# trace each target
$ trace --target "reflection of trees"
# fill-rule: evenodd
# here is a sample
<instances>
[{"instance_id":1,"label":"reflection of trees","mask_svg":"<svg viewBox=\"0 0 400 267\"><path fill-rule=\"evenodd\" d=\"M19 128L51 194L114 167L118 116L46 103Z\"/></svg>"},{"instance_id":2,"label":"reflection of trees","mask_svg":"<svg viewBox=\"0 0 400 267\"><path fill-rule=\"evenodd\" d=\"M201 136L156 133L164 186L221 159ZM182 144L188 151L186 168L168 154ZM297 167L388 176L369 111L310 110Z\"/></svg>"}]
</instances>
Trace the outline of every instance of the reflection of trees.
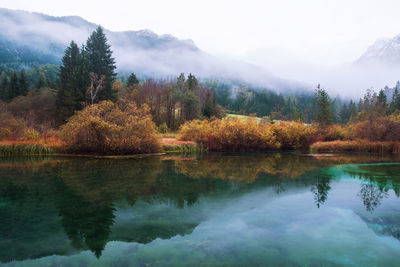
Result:
<instances>
[{"instance_id":1,"label":"reflection of trees","mask_svg":"<svg viewBox=\"0 0 400 267\"><path fill-rule=\"evenodd\" d=\"M283 178L293 178L301 175L316 168L318 165L314 164L310 164L311 157L301 157L297 155L287 155L283 156L280 154L263 154L259 155L238 156L208 156L200 160L192 161L177 161L176 163L177 171L193 178L217 178L227 180L232 180L238 182L254 183L258 178L260 174L276 175Z\"/></svg>"},{"instance_id":2,"label":"reflection of trees","mask_svg":"<svg viewBox=\"0 0 400 267\"><path fill-rule=\"evenodd\" d=\"M367 211L371 212L377 208L381 203L383 199L389 196L389 190L393 190L396 196L399 197L400 195L400 171L399 173L400 165L398 164L367 164L365 165L352 165L344 167L344 171L351 176L365 181L365 183L361 185L360 191L358 195L362 200L365 207Z\"/></svg>"},{"instance_id":3,"label":"reflection of trees","mask_svg":"<svg viewBox=\"0 0 400 267\"><path fill-rule=\"evenodd\" d=\"M112 202L108 203L92 203L85 201L83 197L78 195L70 189L60 182L57 186L59 191L58 192L57 205L59 210L59 214L62 219L62 224L67 235L70 238L72 246L78 249L82 249L86 246L99 258L108 240L108 238L111 231L110 228L112 226L114 217L114 208Z\"/></svg>"},{"instance_id":4,"label":"reflection of trees","mask_svg":"<svg viewBox=\"0 0 400 267\"><path fill-rule=\"evenodd\" d=\"M377 186L373 184L362 184L361 187L360 191L358 195L363 201L363 203L367 211L371 212L375 209L380 205L382 200L384 197L388 197L388 193L387 188L381 189Z\"/></svg>"},{"instance_id":5,"label":"reflection of trees","mask_svg":"<svg viewBox=\"0 0 400 267\"><path fill-rule=\"evenodd\" d=\"M348 163L366 160L355 157L331 157L319 158L288 154L265 154L219 156L214 154L190 160L156 158L135 160L86 159L77 158L45 159L24 161L12 160L5 161L0 158L0 190L0 200L7 199L14 204L0 209L1 218L11 218L10 214L26 212L29 216L18 215L21 222L8 232L7 227L12 221L3 219L0 230L10 240L19 240L18 235L22 228L27 232L41 229L42 235L27 233L23 244L38 242L41 236L52 236L46 223L57 225L59 230L63 227L73 246L80 249L89 248L96 256L100 256L105 245L114 232L110 234L114 221L115 202L120 201L134 206L137 199L152 203L167 203L182 208L195 204L203 196L211 195L217 197L227 193L241 194L256 188L272 188L277 193L281 193L293 186L310 187L318 208L327 201L331 177L328 172L322 172L320 167L341 163ZM191 221L185 225L177 223L173 220L150 225L144 219L141 223L133 222L125 227L130 230L130 236L126 239L141 242L149 242L155 238L168 238L177 234L190 233L197 224L197 221ZM364 185L359 195L370 212L377 207L389 189L394 189L398 196L400 192L399 182L395 176L378 178L362 176L376 186ZM68 252L59 243L57 249L52 250L51 254ZM39 213L32 207L40 198L43 205ZM127 235L122 230L115 238L119 240ZM43 213L50 217L45 220ZM57 213L61 218L61 227ZM29 254L33 257L38 254Z\"/></svg>"},{"instance_id":6,"label":"reflection of trees","mask_svg":"<svg viewBox=\"0 0 400 267\"><path fill-rule=\"evenodd\" d=\"M216 178L241 182L253 183L259 178L260 174L274 175L280 178L288 179L292 178L296 178L315 170L319 167L330 166L337 164L345 164L365 162L371 162L389 160L386 158L379 158L368 155L338 155L330 157L315 156L307 156L295 154L255 154L237 155L221 156L217 154L208 155L201 159L189 161L185 160L176 160L176 171L180 173L184 174L193 178Z\"/></svg>"},{"instance_id":7,"label":"reflection of trees","mask_svg":"<svg viewBox=\"0 0 400 267\"><path fill-rule=\"evenodd\" d=\"M316 175L314 183L316 183L311 186L311 190L314 195L314 199L317 206L319 209L321 204L325 203L328 197L328 193L331 188L330 185L330 181L332 177L326 173L321 173L317 175Z\"/></svg>"}]
</instances>

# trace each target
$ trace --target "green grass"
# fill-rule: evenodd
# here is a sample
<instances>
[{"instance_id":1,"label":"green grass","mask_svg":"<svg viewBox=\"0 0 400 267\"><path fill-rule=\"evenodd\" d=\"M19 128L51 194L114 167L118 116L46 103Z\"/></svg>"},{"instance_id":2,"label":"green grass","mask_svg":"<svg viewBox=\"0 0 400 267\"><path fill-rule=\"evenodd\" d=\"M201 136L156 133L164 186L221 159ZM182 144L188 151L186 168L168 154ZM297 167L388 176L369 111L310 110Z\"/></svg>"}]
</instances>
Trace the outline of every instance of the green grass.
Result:
<instances>
[{"instance_id":1,"label":"green grass","mask_svg":"<svg viewBox=\"0 0 400 267\"><path fill-rule=\"evenodd\" d=\"M58 153L57 149L45 145L37 144L11 144L9 145L0 145L0 155L6 156L21 155L42 155L53 154Z\"/></svg>"},{"instance_id":2,"label":"green grass","mask_svg":"<svg viewBox=\"0 0 400 267\"><path fill-rule=\"evenodd\" d=\"M199 145L164 145L163 148L165 152L170 153L200 153L207 152L207 148L203 146Z\"/></svg>"}]
</instances>

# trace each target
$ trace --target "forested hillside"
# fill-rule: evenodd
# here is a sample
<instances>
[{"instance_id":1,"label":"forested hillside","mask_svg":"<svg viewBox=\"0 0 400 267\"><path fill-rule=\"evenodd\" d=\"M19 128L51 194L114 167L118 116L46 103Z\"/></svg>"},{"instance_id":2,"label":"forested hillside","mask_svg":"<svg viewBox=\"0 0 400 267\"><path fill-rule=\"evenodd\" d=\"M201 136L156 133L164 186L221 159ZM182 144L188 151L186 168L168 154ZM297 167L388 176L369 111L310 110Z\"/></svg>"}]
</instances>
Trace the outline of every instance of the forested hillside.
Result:
<instances>
[{"instance_id":1,"label":"forested hillside","mask_svg":"<svg viewBox=\"0 0 400 267\"><path fill-rule=\"evenodd\" d=\"M252 86L239 81L200 79L191 73L187 74L182 73L168 79L152 78L138 78L134 73L118 75L112 48L103 29L99 26L90 35L84 45L80 46L73 40L65 50L60 65L35 65L16 68L1 66L0 93L0 138L15 141L54 142L54 146L66 152L112 154L147 153L161 151L159 133L179 132L179 139L186 141L195 141L211 150L230 150L235 151L289 149L305 149L317 141L351 140L358 139L373 141L398 141L400 98L398 84L393 88L386 87L378 92L370 90L358 101L330 97L324 88L317 84L314 92L288 91L284 92ZM232 114L247 115L244 120L232 119Z\"/></svg>"}]
</instances>

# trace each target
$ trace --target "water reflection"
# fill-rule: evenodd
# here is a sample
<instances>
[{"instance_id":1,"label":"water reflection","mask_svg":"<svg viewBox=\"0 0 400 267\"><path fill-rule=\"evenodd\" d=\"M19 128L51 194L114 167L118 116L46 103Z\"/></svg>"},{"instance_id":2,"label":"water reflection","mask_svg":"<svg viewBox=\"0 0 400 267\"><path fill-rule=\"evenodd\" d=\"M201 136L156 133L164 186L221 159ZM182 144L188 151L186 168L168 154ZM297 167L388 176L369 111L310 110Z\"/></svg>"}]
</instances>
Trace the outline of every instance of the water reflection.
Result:
<instances>
[{"instance_id":1,"label":"water reflection","mask_svg":"<svg viewBox=\"0 0 400 267\"><path fill-rule=\"evenodd\" d=\"M320 208L321 205L326 201L328 197L328 193L331 188L330 185L330 180L334 177L328 173L322 173L320 174L315 176L316 178L315 184L311 186L311 190L314 196L314 200L317 207Z\"/></svg>"},{"instance_id":2,"label":"water reflection","mask_svg":"<svg viewBox=\"0 0 400 267\"><path fill-rule=\"evenodd\" d=\"M354 163L389 162L397 159L367 155L324 157L315 157L293 154L274 154L228 155L213 154L203 157L166 157L132 160L120 160L40 157L36 158L0 158L0 236L0 262L38 258L49 255L71 255L89 249L98 259L109 241L122 241L146 244L158 239L168 239L178 236L189 235L203 222L210 219L211 210L219 210L243 197L260 191L265 192L262 200L290 196L299 192L309 192L305 197L314 202L315 208L322 209L333 198L332 203L339 203L332 193L333 184L343 175L361 180L359 193L355 194L370 215L363 213L355 207L351 207L376 233L398 237L400 226L398 221L390 220L386 214L373 213L389 196L392 189L399 196L399 165L347 165ZM377 228L377 221L385 222ZM301 203L293 202L293 207Z\"/></svg>"},{"instance_id":3,"label":"water reflection","mask_svg":"<svg viewBox=\"0 0 400 267\"><path fill-rule=\"evenodd\" d=\"M114 213L115 209L112 202L108 202L93 203L89 202L69 188L61 181L56 183L57 191L56 203L61 219L62 225L66 234L71 241L72 247L76 249L84 249L89 248L97 257L101 257L101 253L109 239L111 228L114 222Z\"/></svg>"}]
</instances>

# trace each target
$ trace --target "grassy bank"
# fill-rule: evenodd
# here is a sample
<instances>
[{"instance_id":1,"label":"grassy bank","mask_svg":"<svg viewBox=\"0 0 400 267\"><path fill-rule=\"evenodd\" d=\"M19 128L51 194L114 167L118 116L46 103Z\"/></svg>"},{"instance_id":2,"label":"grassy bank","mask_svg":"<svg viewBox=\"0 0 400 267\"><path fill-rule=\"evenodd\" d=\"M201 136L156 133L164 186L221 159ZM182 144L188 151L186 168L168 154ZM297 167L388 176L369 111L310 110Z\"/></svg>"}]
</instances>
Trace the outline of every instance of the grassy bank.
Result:
<instances>
[{"instance_id":1,"label":"grassy bank","mask_svg":"<svg viewBox=\"0 0 400 267\"><path fill-rule=\"evenodd\" d=\"M64 144L59 140L56 142L45 142L44 140L32 141L11 141L7 140L5 141L0 141L0 156L28 155L40 155L63 154L71 154L66 149ZM199 145L192 141L179 141L174 138L168 137L170 138L162 138L161 142L163 146L163 152L172 153L202 153L207 151L206 147ZM83 155L86 153L73 153L72 154ZM136 153L132 153L132 155L128 155L128 157L133 155ZM138 154L141 155L146 155L144 154ZM92 156L96 154L91 154Z\"/></svg>"},{"instance_id":2,"label":"grassy bank","mask_svg":"<svg viewBox=\"0 0 400 267\"><path fill-rule=\"evenodd\" d=\"M47 155L61 153L62 150L60 146L50 144L38 143L18 141L2 141L0 144L0 155L4 156L25 155Z\"/></svg>"},{"instance_id":3,"label":"grassy bank","mask_svg":"<svg viewBox=\"0 0 400 267\"><path fill-rule=\"evenodd\" d=\"M311 145L310 150L313 153L330 153L351 152L366 152L379 153L383 153L400 154L400 142L376 142L364 140L358 140L356 141L340 141L322 142L318 142Z\"/></svg>"},{"instance_id":4,"label":"grassy bank","mask_svg":"<svg viewBox=\"0 0 400 267\"><path fill-rule=\"evenodd\" d=\"M162 138L163 150L168 153L202 153L207 151L207 148L192 141L180 141L175 138L171 138L167 137L168 138Z\"/></svg>"}]
</instances>

